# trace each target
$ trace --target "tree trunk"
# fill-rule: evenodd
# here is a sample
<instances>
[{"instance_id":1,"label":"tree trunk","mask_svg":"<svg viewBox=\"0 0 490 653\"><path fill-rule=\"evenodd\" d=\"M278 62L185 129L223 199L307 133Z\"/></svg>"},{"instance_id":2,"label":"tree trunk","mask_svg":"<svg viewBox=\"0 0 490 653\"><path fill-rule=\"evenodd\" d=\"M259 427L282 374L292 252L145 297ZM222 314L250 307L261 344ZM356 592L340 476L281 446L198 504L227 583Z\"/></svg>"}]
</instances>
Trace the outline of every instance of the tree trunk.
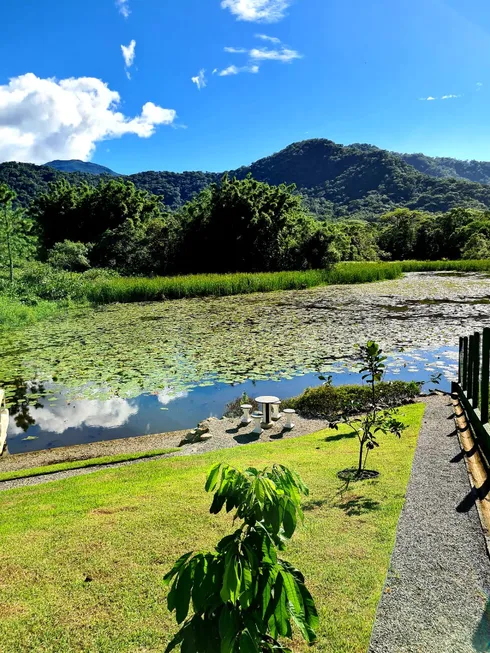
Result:
<instances>
[{"instance_id":1,"label":"tree trunk","mask_svg":"<svg viewBox=\"0 0 490 653\"><path fill-rule=\"evenodd\" d=\"M360 476L361 473L363 468L363 454L364 444L364 440L362 440L360 444L359 460L358 465L357 476Z\"/></svg>"},{"instance_id":2,"label":"tree trunk","mask_svg":"<svg viewBox=\"0 0 490 653\"><path fill-rule=\"evenodd\" d=\"M10 234L10 226L8 223L8 219L6 215L7 228L6 232L7 248L9 262L10 278L10 282L13 283L14 277L14 270L12 252Z\"/></svg>"}]
</instances>

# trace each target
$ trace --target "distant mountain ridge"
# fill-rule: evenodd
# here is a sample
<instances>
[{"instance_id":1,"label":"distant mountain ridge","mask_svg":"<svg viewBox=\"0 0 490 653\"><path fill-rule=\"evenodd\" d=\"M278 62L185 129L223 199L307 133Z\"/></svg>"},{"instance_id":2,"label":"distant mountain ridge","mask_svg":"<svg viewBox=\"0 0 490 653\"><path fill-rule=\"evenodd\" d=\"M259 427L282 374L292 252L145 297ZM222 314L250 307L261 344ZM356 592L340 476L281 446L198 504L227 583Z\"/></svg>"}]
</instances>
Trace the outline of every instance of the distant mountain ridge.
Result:
<instances>
[{"instance_id":1,"label":"distant mountain ridge","mask_svg":"<svg viewBox=\"0 0 490 653\"><path fill-rule=\"evenodd\" d=\"M120 176L119 174L104 166L90 162L86 162L75 159L71 160L54 160L43 165L65 172L74 172L85 173L95 175L101 175Z\"/></svg>"},{"instance_id":2,"label":"distant mountain ridge","mask_svg":"<svg viewBox=\"0 0 490 653\"><path fill-rule=\"evenodd\" d=\"M464 162L451 159L426 157L422 155L401 155L366 144L340 145L325 139L315 139L291 144L281 151L228 173L242 179L249 173L258 180L274 184L295 184L310 210L322 218L339 218L351 216L370 220L399 206L432 212L442 212L458 206L490 210L490 182L490 163ZM117 174L105 167L83 162L54 161L45 166L9 162L0 165L0 183L4 182L17 192L21 204L26 205L38 194L47 190L48 183L64 177L74 184L83 180L92 184L98 184L102 176L113 176ZM219 183L222 173L197 172L174 173L149 171L120 177L133 182L137 187L162 196L168 208L177 209L211 183ZM88 166L95 166L96 174L88 173ZM463 174L476 178L479 182L462 178Z\"/></svg>"}]
</instances>

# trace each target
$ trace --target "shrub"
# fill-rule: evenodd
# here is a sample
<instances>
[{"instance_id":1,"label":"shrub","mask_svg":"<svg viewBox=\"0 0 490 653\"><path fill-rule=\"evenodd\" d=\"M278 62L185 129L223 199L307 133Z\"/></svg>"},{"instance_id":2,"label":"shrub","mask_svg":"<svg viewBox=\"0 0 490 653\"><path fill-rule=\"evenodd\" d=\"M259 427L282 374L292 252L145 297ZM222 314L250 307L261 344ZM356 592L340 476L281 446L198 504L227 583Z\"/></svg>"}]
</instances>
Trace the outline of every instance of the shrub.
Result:
<instances>
[{"instance_id":1,"label":"shrub","mask_svg":"<svg viewBox=\"0 0 490 653\"><path fill-rule=\"evenodd\" d=\"M289 563L278 558L276 550L284 550L288 539L294 534L298 520L303 516L300 504L301 495L308 495L308 489L297 474L278 464L260 471L254 468L242 471L218 462L210 470L205 487L208 492L215 492L210 512L217 515L225 506L227 512L235 510L235 520L242 520L242 524L234 533L223 538L214 551L184 554L165 577L165 582L172 585L168 597L168 608L176 613L176 620L182 626L166 649L166 653L180 646L180 650L195 653L263 653L267 652L286 653L292 651L277 641L279 637L292 638L292 622L310 645L316 640L315 629L318 624L318 615L312 598L305 585L303 575ZM187 618L191 604L194 614Z\"/></svg>"},{"instance_id":2,"label":"shrub","mask_svg":"<svg viewBox=\"0 0 490 653\"><path fill-rule=\"evenodd\" d=\"M371 390L368 386L360 385L354 385L334 386L326 384L315 388L308 388L298 397L286 400L281 403L281 408L293 408L301 415L308 418L315 418L333 421L341 414L354 414L355 412L367 410L371 402ZM400 381L393 381L389 382L381 382L376 385L375 392L376 401L388 407L398 406L409 401L413 401L420 393L421 383Z\"/></svg>"},{"instance_id":3,"label":"shrub","mask_svg":"<svg viewBox=\"0 0 490 653\"><path fill-rule=\"evenodd\" d=\"M90 268L89 256L91 245L80 242L74 242L66 239L65 241L56 243L48 253L47 262L55 268L71 271L83 271Z\"/></svg>"}]
</instances>

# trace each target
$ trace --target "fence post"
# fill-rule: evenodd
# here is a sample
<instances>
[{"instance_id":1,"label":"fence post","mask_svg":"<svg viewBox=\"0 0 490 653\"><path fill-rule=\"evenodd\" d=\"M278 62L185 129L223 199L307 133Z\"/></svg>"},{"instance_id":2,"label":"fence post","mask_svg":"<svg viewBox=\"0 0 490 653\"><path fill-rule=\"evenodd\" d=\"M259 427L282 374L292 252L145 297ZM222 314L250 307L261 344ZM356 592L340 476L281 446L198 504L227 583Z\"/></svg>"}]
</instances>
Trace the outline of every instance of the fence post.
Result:
<instances>
[{"instance_id":1,"label":"fence post","mask_svg":"<svg viewBox=\"0 0 490 653\"><path fill-rule=\"evenodd\" d=\"M461 336L459 339L459 346L458 367L458 384L461 385L462 383L462 369L463 363L462 365L463 349L463 339Z\"/></svg>"},{"instance_id":2,"label":"fence post","mask_svg":"<svg viewBox=\"0 0 490 653\"><path fill-rule=\"evenodd\" d=\"M474 363L473 372L473 402L472 404L473 408L477 408L479 406L480 384L480 333L475 331L474 338L474 358L473 365Z\"/></svg>"},{"instance_id":3,"label":"fence post","mask_svg":"<svg viewBox=\"0 0 490 653\"><path fill-rule=\"evenodd\" d=\"M470 334L469 338L468 351L468 360L467 383L467 398L471 399L473 395L473 382L474 376L473 371L474 349L474 336Z\"/></svg>"},{"instance_id":4,"label":"fence post","mask_svg":"<svg viewBox=\"0 0 490 653\"><path fill-rule=\"evenodd\" d=\"M462 373L462 388L465 392L467 390L468 382L468 338L466 335L463 339L463 350Z\"/></svg>"},{"instance_id":5,"label":"fence post","mask_svg":"<svg viewBox=\"0 0 490 653\"><path fill-rule=\"evenodd\" d=\"M481 378L481 395L480 399L481 409L481 420L483 424L488 423L489 413L489 389L490 367L490 328L484 328L482 338L482 355Z\"/></svg>"}]
</instances>

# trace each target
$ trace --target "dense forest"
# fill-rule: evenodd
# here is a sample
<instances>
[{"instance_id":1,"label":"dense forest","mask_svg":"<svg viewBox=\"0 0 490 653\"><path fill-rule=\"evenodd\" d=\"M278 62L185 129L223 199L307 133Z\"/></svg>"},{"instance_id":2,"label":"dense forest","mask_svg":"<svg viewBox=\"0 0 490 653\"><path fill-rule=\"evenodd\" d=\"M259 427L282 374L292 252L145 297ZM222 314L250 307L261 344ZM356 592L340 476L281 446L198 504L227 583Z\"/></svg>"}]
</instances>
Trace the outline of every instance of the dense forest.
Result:
<instances>
[{"instance_id":1,"label":"dense forest","mask_svg":"<svg viewBox=\"0 0 490 653\"><path fill-rule=\"evenodd\" d=\"M484 185L490 178L490 163L468 162L451 159L435 159L421 155L400 155L367 145L342 146L321 138L293 144L277 153L229 173L230 178L245 179L250 172L254 179L273 185L295 184L297 194L303 196L307 210L324 220L351 217L370 221L375 220L388 211L401 207L435 213L461 207L484 210L490 207L490 186ZM100 166L78 162L54 162L44 166L8 162L0 165L0 183L4 183L17 193L17 201L26 208L34 198L47 191L49 182L64 178L75 185L83 180L90 185L98 185L101 175L108 178L117 174ZM212 183L218 183L223 174L199 172L143 172L122 177L135 184L136 188L160 196L167 207L173 210L180 209ZM96 172L85 174L81 170Z\"/></svg>"},{"instance_id":2,"label":"dense forest","mask_svg":"<svg viewBox=\"0 0 490 653\"><path fill-rule=\"evenodd\" d=\"M243 180L225 174L219 183L212 183L177 210L170 211L159 196L138 188L125 177L99 177L99 183L71 183L64 176L48 183L47 191L38 195L25 209L17 203L15 193L6 185L0 185L0 264L14 279L14 269L30 260L40 260L53 268L82 272L91 268L102 269L115 274L144 276L209 272L248 272L320 269L341 261L472 259L490 258L490 211L460 207L436 213L407 208L397 208L369 221L350 217L334 220L320 220L311 213L306 202L297 193L294 185L272 185L254 179L250 174Z\"/></svg>"},{"instance_id":3,"label":"dense forest","mask_svg":"<svg viewBox=\"0 0 490 653\"><path fill-rule=\"evenodd\" d=\"M142 173L130 176L59 171L54 167L12 163L0 165L0 293L14 287L18 269L25 278L39 279L48 269L93 274L156 276L198 273L252 272L323 269L341 261L369 261L463 259L490 259L490 186L424 175L391 153L367 146L343 147L322 139L292 145L279 153L229 174L199 173ZM69 162L69 167L80 168L80 162ZM56 282L50 282L56 297Z\"/></svg>"}]
</instances>

